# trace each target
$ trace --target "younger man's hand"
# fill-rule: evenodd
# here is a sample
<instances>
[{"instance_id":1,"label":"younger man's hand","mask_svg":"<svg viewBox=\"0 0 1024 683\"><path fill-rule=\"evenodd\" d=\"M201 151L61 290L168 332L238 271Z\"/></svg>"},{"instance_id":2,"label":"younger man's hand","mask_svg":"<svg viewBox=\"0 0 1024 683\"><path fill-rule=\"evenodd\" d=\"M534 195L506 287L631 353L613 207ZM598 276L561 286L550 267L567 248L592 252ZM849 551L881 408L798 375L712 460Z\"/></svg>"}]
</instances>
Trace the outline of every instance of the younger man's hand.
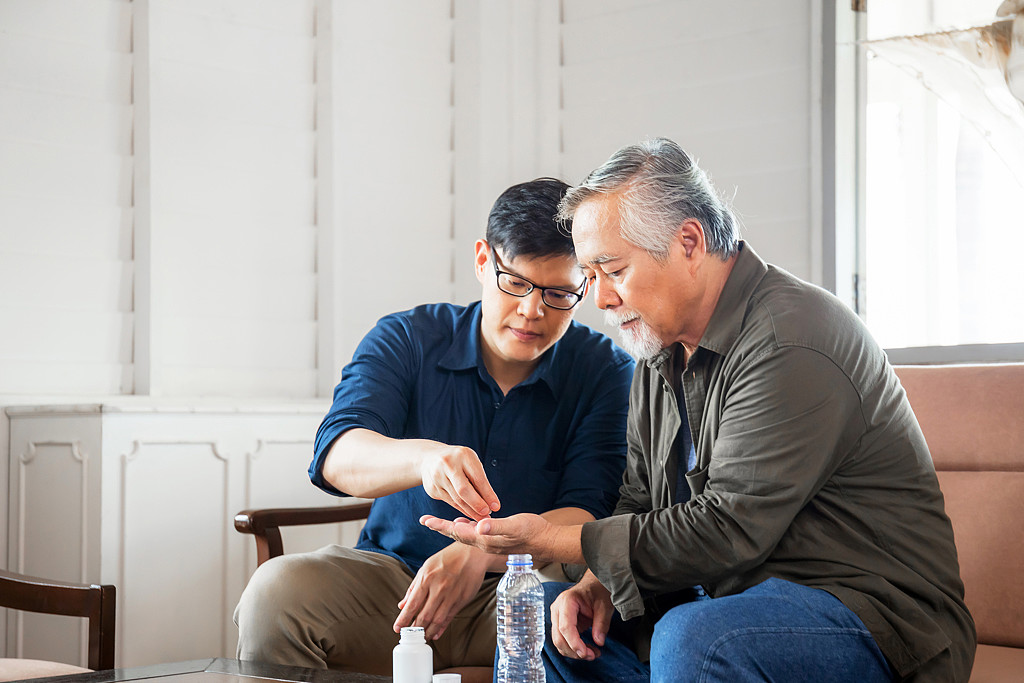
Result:
<instances>
[{"instance_id":1,"label":"younger man's hand","mask_svg":"<svg viewBox=\"0 0 1024 683\"><path fill-rule=\"evenodd\" d=\"M398 604L401 611L393 627L398 634L403 626L423 626L427 641L435 640L441 636L454 618L479 592L491 558L464 545L453 543L428 558L417 573L403 598Z\"/></svg>"},{"instance_id":2,"label":"younger man's hand","mask_svg":"<svg viewBox=\"0 0 1024 683\"><path fill-rule=\"evenodd\" d=\"M479 458L473 450L466 447L437 444L437 448L431 449L422 456L419 467L424 489L430 497L448 503L465 516L474 519L481 519L500 509L500 501L489 483Z\"/></svg>"}]
</instances>

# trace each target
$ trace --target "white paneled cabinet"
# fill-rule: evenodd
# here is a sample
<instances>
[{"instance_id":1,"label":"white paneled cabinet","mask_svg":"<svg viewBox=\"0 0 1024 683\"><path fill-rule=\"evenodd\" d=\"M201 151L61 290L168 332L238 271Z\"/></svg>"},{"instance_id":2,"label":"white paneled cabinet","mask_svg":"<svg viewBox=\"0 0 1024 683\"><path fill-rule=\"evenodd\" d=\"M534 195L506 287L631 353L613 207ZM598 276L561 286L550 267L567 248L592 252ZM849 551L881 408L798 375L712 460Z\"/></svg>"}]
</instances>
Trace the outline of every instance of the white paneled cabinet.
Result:
<instances>
[{"instance_id":1,"label":"white paneled cabinet","mask_svg":"<svg viewBox=\"0 0 1024 683\"><path fill-rule=\"evenodd\" d=\"M8 552L10 569L34 575L86 582L112 583L117 589L117 664L126 666L234 655L238 634L231 617L236 602L255 566L255 544L233 529L233 515L243 508L334 504L341 501L314 488L306 476L315 432L328 406L320 402L285 406L213 404L170 406L126 399L114 403L68 406L9 407L10 424ZM84 663L85 630L73 621L58 617L8 614L7 649L9 656L54 658L54 647L66 662ZM332 542L355 543L359 523L338 526L308 528L285 536L286 551L309 550Z\"/></svg>"}]
</instances>

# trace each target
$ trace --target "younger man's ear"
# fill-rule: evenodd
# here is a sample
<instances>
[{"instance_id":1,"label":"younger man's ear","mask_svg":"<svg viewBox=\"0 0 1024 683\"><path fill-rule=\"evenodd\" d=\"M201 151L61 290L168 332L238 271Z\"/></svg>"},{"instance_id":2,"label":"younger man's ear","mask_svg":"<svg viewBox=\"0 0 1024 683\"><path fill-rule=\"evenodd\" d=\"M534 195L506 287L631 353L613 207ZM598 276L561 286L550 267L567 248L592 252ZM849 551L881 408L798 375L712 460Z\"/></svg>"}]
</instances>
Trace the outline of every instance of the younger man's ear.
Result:
<instances>
[{"instance_id":1,"label":"younger man's ear","mask_svg":"<svg viewBox=\"0 0 1024 683\"><path fill-rule=\"evenodd\" d=\"M490 256L490 251L488 243L483 239L477 239L474 245L475 253L474 268L477 279L482 282Z\"/></svg>"}]
</instances>

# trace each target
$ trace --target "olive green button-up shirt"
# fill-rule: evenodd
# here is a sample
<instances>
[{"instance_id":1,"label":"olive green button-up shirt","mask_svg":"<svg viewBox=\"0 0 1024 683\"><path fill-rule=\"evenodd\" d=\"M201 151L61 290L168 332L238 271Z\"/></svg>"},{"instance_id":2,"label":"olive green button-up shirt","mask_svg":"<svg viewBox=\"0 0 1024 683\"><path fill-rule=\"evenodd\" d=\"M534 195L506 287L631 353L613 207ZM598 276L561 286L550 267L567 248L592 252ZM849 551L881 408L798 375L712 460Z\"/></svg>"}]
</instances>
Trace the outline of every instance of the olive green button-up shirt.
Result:
<instances>
[{"instance_id":1,"label":"olive green button-up shirt","mask_svg":"<svg viewBox=\"0 0 1024 683\"><path fill-rule=\"evenodd\" d=\"M925 440L895 373L859 318L834 296L762 261L748 245L743 245L700 344L685 366L682 346L676 344L636 369L630 395L627 466L614 516L585 524L581 543L589 567L612 594L613 603L625 620L640 616L661 597L700 583L712 598L735 594L773 577L829 591L860 617L899 676L920 680L967 681L977 641L973 621L965 606L952 530ZM698 461L686 475L693 497L685 504L673 504L678 459L677 438L681 422L676 395L680 382Z\"/></svg>"}]
</instances>

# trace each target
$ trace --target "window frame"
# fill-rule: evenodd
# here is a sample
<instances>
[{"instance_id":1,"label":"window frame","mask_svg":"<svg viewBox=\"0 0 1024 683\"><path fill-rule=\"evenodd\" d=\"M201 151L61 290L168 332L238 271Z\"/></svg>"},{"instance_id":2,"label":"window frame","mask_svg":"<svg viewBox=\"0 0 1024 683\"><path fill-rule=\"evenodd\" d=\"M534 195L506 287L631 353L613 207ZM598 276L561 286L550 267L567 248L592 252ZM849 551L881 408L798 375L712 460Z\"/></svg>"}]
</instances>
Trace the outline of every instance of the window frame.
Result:
<instances>
[{"instance_id":1,"label":"window frame","mask_svg":"<svg viewBox=\"0 0 1024 683\"><path fill-rule=\"evenodd\" d=\"M858 42L867 36L867 2L863 0L834 0L824 3L822 38L821 110L822 114L821 145L822 180L822 285L835 294L864 319L866 308L864 287L860 286L867 266L864 246L866 235L866 156L865 152L867 81L865 48ZM971 344L885 348L885 352L893 364L934 364L1024 362L1024 341L1007 343Z\"/></svg>"}]
</instances>

